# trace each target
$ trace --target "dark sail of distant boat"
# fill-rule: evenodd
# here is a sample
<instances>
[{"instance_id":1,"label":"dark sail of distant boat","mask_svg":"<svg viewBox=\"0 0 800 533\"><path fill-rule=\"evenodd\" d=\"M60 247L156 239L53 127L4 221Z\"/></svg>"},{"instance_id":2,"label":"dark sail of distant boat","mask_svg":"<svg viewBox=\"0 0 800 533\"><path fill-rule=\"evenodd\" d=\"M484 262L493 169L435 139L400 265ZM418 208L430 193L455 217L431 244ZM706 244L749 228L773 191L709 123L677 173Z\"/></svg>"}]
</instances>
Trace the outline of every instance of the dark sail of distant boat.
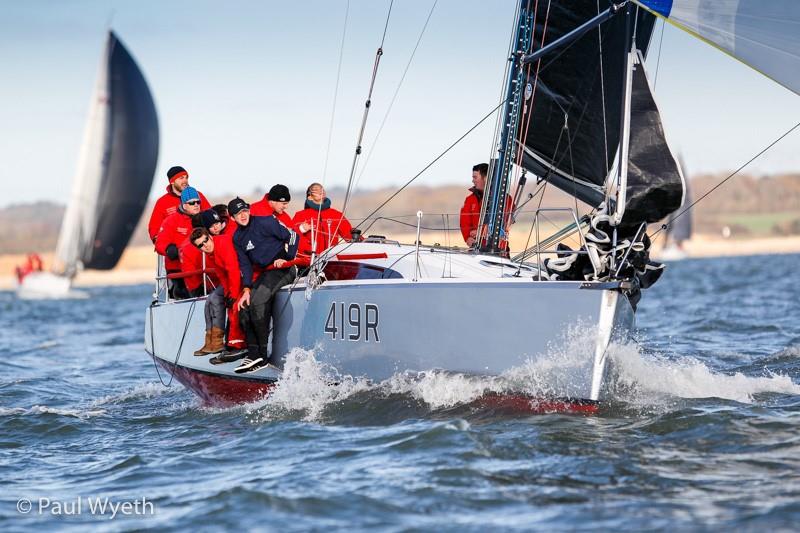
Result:
<instances>
[{"instance_id":1,"label":"dark sail of distant boat","mask_svg":"<svg viewBox=\"0 0 800 533\"><path fill-rule=\"evenodd\" d=\"M57 269L70 278L81 268L110 269L115 266L129 241L143 211L152 183L158 156L159 132L156 110L149 88L138 66L126 48L113 32L109 32L96 83L77 171L70 200L63 220L56 253Z\"/></svg>"}]
</instances>

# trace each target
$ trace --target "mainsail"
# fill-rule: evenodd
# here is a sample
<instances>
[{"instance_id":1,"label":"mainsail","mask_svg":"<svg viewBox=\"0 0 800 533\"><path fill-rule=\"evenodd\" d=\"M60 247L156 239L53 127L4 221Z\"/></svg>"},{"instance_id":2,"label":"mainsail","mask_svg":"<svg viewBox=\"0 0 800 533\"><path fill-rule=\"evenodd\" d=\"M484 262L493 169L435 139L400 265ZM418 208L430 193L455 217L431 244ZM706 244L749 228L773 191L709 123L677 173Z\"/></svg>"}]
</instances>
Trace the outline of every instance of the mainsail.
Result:
<instances>
[{"instance_id":1,"label":"mainsail","mask_svg":"<svg viewBox=\"0 0 800 533\"><path fill-rule=\"evenodd\" d=\"M624 111L623 86L627 66L624 53L629 47L626 43L625 15L619 14L578 38L565 49L543 58L539 69L531 68L527 83L533 89L526 105L531 106L530 126L519 129L527 134L517 140L523 145L523 166L541 178L594 207L604 201L606 180L615 163L621 139L621 115ZM680 206L683 193L680 171L668 148L658 112L644 72L644 67L640 62L633 71L626 210L621 225L632 229L642 222L655 222ZM547 21L537 21L534 43L538 46L552 42L599 14L597 0L576 0L552 3ZM642 55L646 54L656 18L644 9L635 9L635 42Z\"/></svg>"},{"instance_id":2,"label":"mainsail","mask_svg":"<svg viewBox=\"0 0 800 533\"><path fill-rule=\"evenodd\" d=\"M144 208L151 187L158 155L159 133L155 106L148 86L140 70L128 51L113 32L109 32L95 86L72 192L62 224L56 251L56 268L71 277L79 268L110 269L116 265L136 226Z\"/></svg>"},{"instance_id":3,"label":"mainsail","mask_svg":"<svg viewBox=\"0 0 800 533\"><path fill-rule=\"evenodd\" d=\"M800 94L800 1L796 0L634 0L640 5L663 17L672 24L706 41L796 93Z\"/></svg>"}]
</instances>

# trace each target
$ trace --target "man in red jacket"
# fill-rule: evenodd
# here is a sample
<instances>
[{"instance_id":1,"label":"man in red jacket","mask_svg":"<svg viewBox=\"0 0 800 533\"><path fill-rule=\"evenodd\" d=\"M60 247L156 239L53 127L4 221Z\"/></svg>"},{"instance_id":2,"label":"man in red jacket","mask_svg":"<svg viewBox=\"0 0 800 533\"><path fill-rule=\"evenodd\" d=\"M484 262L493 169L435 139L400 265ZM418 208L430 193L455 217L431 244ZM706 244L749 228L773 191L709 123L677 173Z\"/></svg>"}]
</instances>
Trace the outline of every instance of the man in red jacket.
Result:
<instances>
[{"instance_id":1,"label":"man in red jacket","mask_svg":"<svg viewBox=\"0 0 800 533\"><path fill-rule=\"evenodd\" d=\"M189 236L192 229L192 216L198 214L201 209L201 201L198 192L191 186L184 188L180 199L181 203L176 212L165 218L155 240L155 246L157 253L165 257L165 263L167 274L177 273L181 271L179 247ZM188 294L183 279L172 279L172 296L178 298L187 298Z\"/></svg>"},{"instance_id":2,"label":"man in red jacket","mask_svg":"<svg viewBox=\"0 0 800 533\"><path fill-rule=\"evenodd\" d=\"M251 204L250 209L251 216L268 216L273 215L285 226L290 229L293 229L292 218L286 210L291 199L289 189L284 185L278 184L273 186L267 194L260 200Z\"/></svg>"},{"instance_id":3,"label":"man in red jacket","mask_svg":"<svg viewBox=\"0 0 800 533\"><path fill-rule=\"evenodd\" d=\"M340 237L350 241L352 237L352 226L340 211L332 208L330 199L326 197L325 191L322 185L318 183L312 183L307 190L307 196L304 209L296 213L293 219L294 228L300 235L300 241L298 249L298 256L303 255L310 258L312 251L319 254L326 249L337 244Z\"/></svg>"},{"instance_id":4,"label":"man in red jacket","mask_svg":"<svg viewBox=\"0 0 800 533\"><path fill-rule=\"evenodd\" d=\"M471 247L475 244L480 223L479 219L480 215L482 200L488 172L488 164L483 163L473 166L472 177L473 187L469 189L470 193L465 200L460 212L460 226L462 235L467 245Z\"/></svg>"},{"instance_id":5,"label":"man in red jacket","mask_svg":"<svg viewBox=\"0 0 800 533\"><path fill-rule=\"evenodd\" d=\"M469 189L471 193L466 198L460 212L460 227L462 236L469 247L473 247L477 242L479 238L480 222L480 215L483 198L484 190L488 173L488 163L482 163L473 166L472 179L473 187ZM510 214L513 207L513 199L507 194L506 199L504 218L504 224L507 226L510 219ZM502 240L500 244L501 248L506 249L508 245L506 240Z\"/></svg>"},{"instance_id":6,"label":"man in red jacket","mask_svg":"<svg viewBox=\"0 0 800 533\"><path fill-rule=\"evenodd\" d=\"M148 225L148 231L151 241L155 242L155 239L161 227L162 223L166 217L176 212L181 203L180 196L182 192L188 185L189 174L183 167L175 166L169 169L167 173L169 184L166 189L166 194L162 195L155 203ZM204 210L210 207L208 200L200 193L198 193L201 201L200 207Z\"/></svg>"},{"instance_id":7,"label":"man in red jacket","mask_svg":"<svg viewBox=\"0 0 800 533\"><path fill-rule=\"evenodd\" d=\"M179 246L179 255L181 266L181 272L186 276L182 278L191 297L198 297L208 293L221 283L213 272L204 276L200 271L204 270L202 251L192 243L191 239L187 238ZM224 225L219 216L212 208L195 215L192 219L194 229L204 228L213 236L221 234L224 229ZM205 269L213 269L213 264L206 260ZM197 272L194 274L188 273Z\"/></svg>"},{"instance_id":8,"label":"man in red jacket","mask_svg":"<svg viewBox=\"0 0 800 533\"><path fill-rule=\"evenodd\" d=\"M190 243L207 256L207 265L213 265L220 283L207 297L205 309L206 323L206 344L193 354L199 356L220 353L210 360L211 364L219 364L239 360L246 354L244 334L239 323L238 308L235 303L241 293L241 275L237 256L231 236L223 234L213 235L205 228L195 228L190 237ZM227 344L223 343L226 307L229 327Z\"/></svg>"}]
</instances>

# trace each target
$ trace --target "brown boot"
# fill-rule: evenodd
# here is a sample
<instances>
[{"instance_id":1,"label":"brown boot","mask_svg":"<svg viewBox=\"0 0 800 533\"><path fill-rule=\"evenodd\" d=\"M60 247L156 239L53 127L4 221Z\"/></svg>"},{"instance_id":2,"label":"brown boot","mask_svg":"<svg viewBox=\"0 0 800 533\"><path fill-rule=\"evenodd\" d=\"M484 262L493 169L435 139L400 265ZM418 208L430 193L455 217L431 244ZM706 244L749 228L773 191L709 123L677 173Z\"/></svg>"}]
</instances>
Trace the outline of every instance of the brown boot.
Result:
<instances>
[{"instance_id":1,"label":"brown boot","mask_svg":"<svg viewBox=\"0 0 800 533\"><path fill-rule=\"evenodd\" d=\"M217 354L223 351L224 347L224 329L216 327L212 327L210 334L210 341L205 350L205 354Z\"/></svg>"},{"instance_id":2,"label":"brown boot","mask_svg":"<svg viewBox=\"0 0 800 533\"><path fill-rule=\"evenodd\" d=\"M201 348L194 352L194 356L201 356L206 355L210 352L207 351L211 342L211 330L206 330L205 335L205 340L204 344Z\"/></svg>"}]
</instances>

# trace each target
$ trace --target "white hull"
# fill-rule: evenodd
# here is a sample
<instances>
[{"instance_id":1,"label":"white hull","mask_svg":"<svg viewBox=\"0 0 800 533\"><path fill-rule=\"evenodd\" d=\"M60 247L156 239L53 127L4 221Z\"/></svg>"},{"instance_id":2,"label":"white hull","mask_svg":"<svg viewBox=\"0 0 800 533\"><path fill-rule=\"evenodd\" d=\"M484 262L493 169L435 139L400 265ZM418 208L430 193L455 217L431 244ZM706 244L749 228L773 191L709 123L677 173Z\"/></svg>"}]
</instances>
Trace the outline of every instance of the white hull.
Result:
<instances>
[{"instance_id":1,"label":"white hull","mask_svg":"<svg viewBox=\"0 0 800 533\"><path fill-rule=\"evenodd\" d=\"M18 298L25 299L53 299L66 298L72 296L71 285L72 281L70 277L61 276L48 272L32 272L24 277L22 281L17 287L16 292Z\"/></svg>"},{"instance_id":2,"label":"white hull","mask_svg":"<svg viewBox=\"0 0 800 533\"><path fill-rule=\"evenodd\" d=\"M606 350L611 340L626 337L634 324L634 311L617 283L595 283L539 281L528 271L524 277L513 277L514 269L496 259L464 254L420 254L421 271L442 273L436 261L452 265L453 272L472 272L470 278L422 277L414 281L403 261L416 265L416 256L407 254L412 247L368 244L351 245L337 258L376 255L385 251L387 257L338 261L389 267L402 278L328 281L307 292L304 279L293 287L283 287L274 302L274 328L271 363L281 367L288 352L297 347L312 350L317 360L336 369L341 374L381 381L397 373L435 370L495 376L546 358L565 341L566 332L579 326L578 331L590 337L582 365L569 370L575 374L563 377L569 388L555 392L556 396L597 401L602 396L606 364ZM166 367L199 375L235 379L234 363L215 366L192 353L204 342L203 299L153 305L146 314L145 346ZM273 382L280 376L269 368L243 376ZM205 398L205 390L197 391L196 381L178 378Z\"/></svg>"}]
</instances>

